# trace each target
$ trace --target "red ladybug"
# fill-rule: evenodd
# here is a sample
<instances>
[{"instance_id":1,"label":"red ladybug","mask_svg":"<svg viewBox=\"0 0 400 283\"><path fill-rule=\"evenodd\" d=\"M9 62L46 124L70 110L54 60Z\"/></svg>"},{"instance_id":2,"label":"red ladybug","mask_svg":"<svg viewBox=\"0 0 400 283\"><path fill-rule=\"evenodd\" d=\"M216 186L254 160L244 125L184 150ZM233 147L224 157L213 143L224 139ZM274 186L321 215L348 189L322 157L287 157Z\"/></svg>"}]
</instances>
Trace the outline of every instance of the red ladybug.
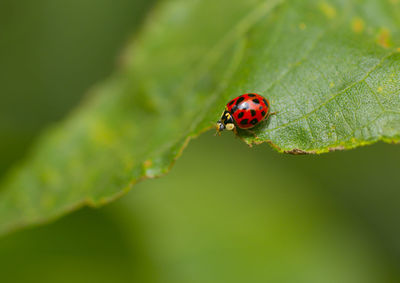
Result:
<instances>
[{"instance_id":1,"label":"red ladybug","mask_svg":"<svg viewBox=\"0 0 400 283\"><path fill-rule=\"evenodd\" d=\"M243 129L248 129L252 128L262 121L270 115L269 110L269 101L262 96L258 94L252 93L246 93L232 100L227 104L223 113L220 119L217 123L216 127L218 133L224 130L232 130L236 131L236 127Z\"/></svg>"}]
</instances>

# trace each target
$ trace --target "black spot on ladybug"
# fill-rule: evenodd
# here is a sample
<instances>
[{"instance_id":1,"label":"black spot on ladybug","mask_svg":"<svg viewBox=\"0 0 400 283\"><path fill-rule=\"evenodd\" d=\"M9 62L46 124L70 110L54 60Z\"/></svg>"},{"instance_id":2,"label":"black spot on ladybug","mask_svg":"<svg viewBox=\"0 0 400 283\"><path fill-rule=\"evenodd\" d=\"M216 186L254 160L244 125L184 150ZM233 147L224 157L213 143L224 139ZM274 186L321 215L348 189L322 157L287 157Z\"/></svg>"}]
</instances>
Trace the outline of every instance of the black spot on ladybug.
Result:
<instances>
[{"instance_id":1,"label":"black spot on ladybug","mask_svg":"<svg viewBox=\"0 0 400 283\"><path fill-rule=\"evenodd\" d=\"M236 106L237 105L242 102L245 98L242 96L238 98L236 102Z\"/></svg>"},{"instance_id":2,"label":"black spot on ladybug","mask_svg":"<svg viewBox=\"0 0 400 283\"><path fill-rule=\"evenodd\" d=\"M257 104L261 103L260 102L259 99L253 99L252 101Z\"/></svg>"},{"instance_id":3,"label":"black spot on ladybug","mask_svg":"<svg viewBox=\"0 0 400 283\"><path fill-rule=\"evenodd\" d=\"M234 105L231 110L231 114L234 114L237 110L237 105Z\"/></svg>"},{"instance_id":4,"label":"black spot on ladybug","mask_svg":"<svg viewBox=\"0 0 400 283\"><path fill-rule=\"evenodd\" d=\"M244 112L240 112L238 115L238 117L239 119L243 117L244 116Z\"/></svg>"},{"instance_id":5,"label":"black spot on ladybug","mask_svg":"<svg viewBox=\"0 0 400 283\"><path fill-rule=\"evenodd\" d=\"M266 99L263 99L263 103L264 102L266 106L269 106L268 101L267 103Z\"/></svg>"},{"instance_id":6,"label":"black spot on ladybug","mask_svg":"<svg viewBox=\"0 0 400 283\"><path fill-rule=\"evenodd\" d=\"M253 110L249 110L251 111L251 115L254 117L255 116L257 112L256 111L252 109Z\"/></svg>"},{"instance_id":7,"label":"black spot on ladybug","mask_svg":"<svg viewBox=\"0 0 400 283\"><path fill-rule=\"evenodd\" d=\"M232 101L228 103L228 106L231 106L235 101L236 100L232 100Z\"/></svg>"},{"instance_id":8,"label":"black spot on ladybug","mask_svg":"<svg viewBox=\"0 0 400 283\"><path fill-rule=\"evenodd\" d=\"M264 111L261 112L262 116L265 116L266 112Z\"/></svg>"},{"instance_id":9,"label":"black spot on ladybug","mask_svg":"<svg viewBox=\"0 0 400 283\"><path fill-rule=\"evenodd\" d=\"M238 108L241 110L246 110L250 107L249 106L247 102L243 102L245 103L240 104Z\"/></svg>"},{"instance_id":10,"label":"black spot on ladybug","mask_svg":"<svg viewBox=\"0 0 400 283\"><path fill-rule=\"evenodd\" d=\"M253 94L248 94L249 97L255 97L257 95Z\"/></svg>"},{"instance_id":11,"label":"black spot on ladybug","mask_svg":"<svg viewBox=\"0 0 400 283\"><path fill-rule=\"evenodd\" d=\"M240 121L241 126L242 125L244 125L248 124L248 119L244 119Z\"/></svg>"},{"instance_id":12,"label":"black spot on ladybug","mask_svg":"<svg viewBox=\"0 0 400 283\"><path fill-rule=\"evenodd\" d=\"M261 106L260 105L259 110L262 110L264 108Z\"/></svg>"},{"instance_id":13,"label":"black spot on ladybug","mask_svg":"<svg viewBox=\"0 0 400 283\"><path fill-rule=\"evenodd\" d=\"M255 118L253 119L249 122L253 125L257 124L258 122L259 121Z\"/></svg>"}]
</instances>

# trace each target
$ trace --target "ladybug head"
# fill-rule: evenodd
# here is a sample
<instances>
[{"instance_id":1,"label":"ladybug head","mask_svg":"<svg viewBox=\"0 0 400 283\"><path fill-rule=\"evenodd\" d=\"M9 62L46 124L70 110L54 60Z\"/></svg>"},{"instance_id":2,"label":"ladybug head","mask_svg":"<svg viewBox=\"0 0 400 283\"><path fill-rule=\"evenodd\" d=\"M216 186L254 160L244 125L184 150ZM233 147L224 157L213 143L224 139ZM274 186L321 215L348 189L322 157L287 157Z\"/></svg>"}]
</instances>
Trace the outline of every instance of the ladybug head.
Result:
<instances>
[{"instance_id":1,"label":"ladybug head","mask_svg":"<svg viewBox=\"0 0 400 283\"><path fill-rule=\"evenodd\" d=\"M225 129L230 131L234 130L235 126L232 116L227 110L225 110L222 115L220 119L220 120L217 121L216 128L218 134Z\"/></svg>"},{"instance_id":2,"label":"ladybug head","mask_svg":"<svg viewBox=\"0 0 400 283\"><path fill-rule=\"evenodd\" d=\"M218 122L217 120L216 128L217 132L221 132L221 131L225 130L225 126L221 121L220 119Z\"/></svg>"}]
</instances>

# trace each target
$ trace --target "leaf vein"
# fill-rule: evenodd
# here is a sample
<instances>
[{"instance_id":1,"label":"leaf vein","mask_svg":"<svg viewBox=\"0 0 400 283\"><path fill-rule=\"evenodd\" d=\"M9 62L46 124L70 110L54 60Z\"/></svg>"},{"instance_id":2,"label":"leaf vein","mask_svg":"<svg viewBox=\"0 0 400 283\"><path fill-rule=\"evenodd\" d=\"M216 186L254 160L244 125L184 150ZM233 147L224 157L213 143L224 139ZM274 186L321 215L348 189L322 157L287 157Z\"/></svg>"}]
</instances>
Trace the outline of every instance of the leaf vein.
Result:
<instances>
[{"instance_id":1,"label":"leaf vein","mask_svg":"<svg viewBox=\"0 0 400 283\"><path fill-rule=\"evenodd\" d=\"M316 47L318 42L322 39L322 37L326 34L327 30L324 31L319 33L309 49L305 51L303 56L298 60L294 63L290 64L288 68L278 76L278 78L274 80L271 84L263 93L267 93L270 90L276 85L284 78L299 66L300 66L300 63L306 61L311 53Z\"/></svg>"},{"instance_id":2,"label":"leaf vein","mask_svg":"<svg viewBox=\"0 0 400 283\"><path fill-rule=\"evenodd\" d=\"M364 82L364 83L371 92L376 100L378 104L382 111L386 112L386 110L379 99L376 93L370 86L366 81L365 79Z\"/></svg>"},{"instance_id":3,"label":"leaf vein","mask_svg":"<svg viewBox=\"0 0 400 283\"><path fill-rule=\"evenodd\" d=\"M284 4L285 0L277 0L271 2L269 1L263 2L254 9L249 12L235 25L233 29L229 32L211 48L209 52L201 59L198 65L194 69L187 77L185 81L181 86L180 90L188 88L204 73L219 59L226 49L234 43L238 38L244 34L249 30L263 17L280 4Z\"/></svg>"}]
</instances>

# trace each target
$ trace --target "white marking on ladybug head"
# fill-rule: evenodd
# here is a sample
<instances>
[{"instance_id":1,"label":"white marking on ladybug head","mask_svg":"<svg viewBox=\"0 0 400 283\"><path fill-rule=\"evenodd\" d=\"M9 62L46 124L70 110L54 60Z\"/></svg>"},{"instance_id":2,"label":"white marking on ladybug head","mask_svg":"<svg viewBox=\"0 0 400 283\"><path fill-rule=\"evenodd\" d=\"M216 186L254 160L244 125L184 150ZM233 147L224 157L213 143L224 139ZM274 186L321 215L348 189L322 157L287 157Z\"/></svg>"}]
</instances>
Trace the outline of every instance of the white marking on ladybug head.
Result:
<instances>
[{"instance_id":1,"label":"white marking on ladybug head","mask_svg":"<svg viewBox=\"0 0 400 283\"><path fill-rule=\"evenodd\" d=\"M236 126L232 123L227 123L225 126L226 129L230 131L232 131L235 127Z\"/></svg>"}]
</instances>

